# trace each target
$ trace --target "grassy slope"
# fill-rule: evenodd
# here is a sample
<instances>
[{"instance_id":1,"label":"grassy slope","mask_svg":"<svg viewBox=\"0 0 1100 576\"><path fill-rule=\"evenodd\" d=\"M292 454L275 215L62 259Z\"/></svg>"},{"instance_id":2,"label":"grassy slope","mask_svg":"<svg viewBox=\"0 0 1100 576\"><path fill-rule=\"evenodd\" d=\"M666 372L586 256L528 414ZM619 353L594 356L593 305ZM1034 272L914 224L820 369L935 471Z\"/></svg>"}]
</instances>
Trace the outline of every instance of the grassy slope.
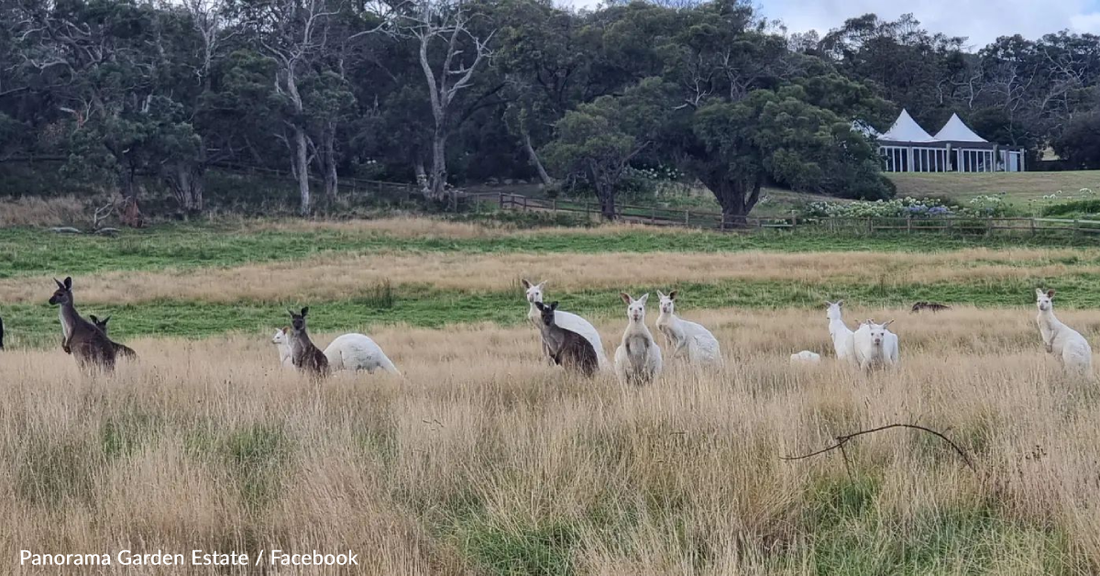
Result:
<instances>
[{"instance_id":1,"label":"grassy slope","mask_svg":"<svg viewBox=\"0 0 1100 576\"><path fill-rule=\"evenodd\" d=\"M923 197L928 196L945 196L965 201L979 195L1004 194L1007 200L1022 209L1044 205L1043 197L1059 192L1059 199L1077 198L1082 187L1100 193L1100 171L1066 171L1060 172L985 173L970 174L950 173L897 173L888 175L896 183L899 196Z\"/></svg>"}]
</instances>

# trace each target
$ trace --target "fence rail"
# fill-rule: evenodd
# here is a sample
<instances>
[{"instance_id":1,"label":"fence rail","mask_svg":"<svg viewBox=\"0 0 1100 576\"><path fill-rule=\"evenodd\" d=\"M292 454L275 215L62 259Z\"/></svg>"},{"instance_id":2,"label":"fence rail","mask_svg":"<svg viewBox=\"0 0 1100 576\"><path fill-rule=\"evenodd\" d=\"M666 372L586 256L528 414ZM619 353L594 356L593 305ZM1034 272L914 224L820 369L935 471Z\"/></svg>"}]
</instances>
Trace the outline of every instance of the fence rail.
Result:
<instances>
[{"instance_id":1,"label":"fence rail","mask_svg":"<svg viewBox=\"0 0 1100 576\"><path fill-rule=\"evenodd\" d=\"M809 218L792 215L784 217L747 217L734 220L725 220L720 212L628 205L616 205L616 214L621 221L654 225L744 231L771 229L817 228L835 232L886 232L912 234L932 232L970 234L1018 233L1022 234L1069 233L1084 235L1100 234L1100 221L1094 220L1024 217L991 217L979 218L954 216L925 218L899 217L829 217ZM463 202L492 204L503 210L581 214L588 218L599 218L601 214L598 203L582 201L552 199L548 200L536 199L517 194L488 192L463 194Z\"/></svg>"}]
</instances>

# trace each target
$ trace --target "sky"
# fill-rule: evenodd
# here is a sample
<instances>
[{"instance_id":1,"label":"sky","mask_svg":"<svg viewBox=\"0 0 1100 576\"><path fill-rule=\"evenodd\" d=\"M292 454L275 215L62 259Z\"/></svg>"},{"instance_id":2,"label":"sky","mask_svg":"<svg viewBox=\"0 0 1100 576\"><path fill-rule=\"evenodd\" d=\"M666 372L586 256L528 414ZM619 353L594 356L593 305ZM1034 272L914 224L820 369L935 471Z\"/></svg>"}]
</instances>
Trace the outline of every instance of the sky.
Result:
<instances>
[{"instance_id":1,"label":"sky","mask_svg":"<svg viewBox=\"0 0 1100 576\"><path fill-rule=\"evenodd\" d=\"M908 0L901 2L894 0L756 0L758 8L767 18L782 20L790 32L801 32L813 29L823 33L842 24L845 19L872 12L885 19L892 20L904 13L911 12L930 32L942 32L948 35L969 37L968 44L979 48L1003 35L1022 34L1025 38L1036 39L1044 34L1065 29L1080 33L1100 33L1100 0Z\"/></svg>"},{"instance_id":2,"label":"sky","mask_svg":"<svg viewBox=\"0 0 1100 576\"><path fill-rule=\"evenodd\" d=\"M816 29L822 37L828 30L839 27L846 19L873 12L883 19L893 20L904 13L913 13L926 30L968 38L968 45L978 49L995 40L998 36L1020 34L1029 39L1036 39L1044 34L1066 29L1080 33L1088 32L1100 34L1100 0L806 0L752 0L758 11L768 18L781 20L791 33ZM594 8L600 0L564 0L560 3L580 8Z\"/></svg>"}]
</instances>

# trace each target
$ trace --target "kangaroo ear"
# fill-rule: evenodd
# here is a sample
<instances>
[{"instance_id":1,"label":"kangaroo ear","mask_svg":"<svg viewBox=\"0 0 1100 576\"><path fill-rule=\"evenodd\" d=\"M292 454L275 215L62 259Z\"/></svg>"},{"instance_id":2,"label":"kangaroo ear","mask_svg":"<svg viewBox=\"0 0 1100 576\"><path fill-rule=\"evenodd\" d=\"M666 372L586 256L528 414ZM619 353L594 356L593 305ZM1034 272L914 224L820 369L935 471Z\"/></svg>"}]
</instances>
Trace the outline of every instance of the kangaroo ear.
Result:
<instances>
[{"instance_id":1,"label":"kangaroo ear","mask_svg":"<svg viewBox=\"0 0 1100 576\"><path fill-rule=\"evenodd\" d=\"M543 289L547 282L548 281L543 281L536 285L540 290Z\"/></svg>"},{"instance_id":2,"label":"kangaroo ear","mask_svg":"<svg viewBox=\"0 0 1100 576\"><path fill-rule=\"evenodd\" d=\"M54 279L54 280L57 285L59 289L64 289L65 287L63 283L55 278Z\"/></svg>"},{"instance_id":3,"label":"kangaroo ear","mask_svg":"<svg viewBox=\"0 0 1100 576\"><path fill-rule=\"evenodd\" d=\"M669 299L674 300L676 299L678 292L678 290L673 290L668 294Z\"/></svg>"},{"instance_id":4,"label":"kangaroo ear","mask_svg":"<svg viewBox=\"0 0 1100 576\"><path fill-rule=\"evenodd\" d=\"M296 313L289 309L287 309L288 314L293 318L295 315L296 317Z\"/></svg>"},{"instance_id":5,"label":"kangaroo ear","mask_svg":"<svg viewBox=\"0 0 1100 576\"><path fill-rule=\"evenodd\" d=\"M836 303L837 306L840 307L842 306L844 301L842 300L838 300Z\"/></svg>"},{"instance_id":6,"label":"kangaroo ear","mask_svg":"<svg viewBox=\"0 0 1100 576\"><path fill-rule=\"evenodd\" d=\"M301 316L304 317L308 314L309 308L310 307L303 307L301 310Z\"/></svg>"},{"instance_id":7,"label":"kangaroo ear","mask_svg":"<svg viewBox=\"0 0 1100 576\"><path fill-rule=\"evenodd\" d=\"M544 310L545 307L543 303L541 302L536 302L535 305L537 309L541 311Z\"/></svg>"},{"instance_id":8,"label":"kangaroo ear","mask_svg":"<svg viewBox=\"0 0 1100 576\"><path fill-rule=\"evenodd\" d=\"M1049 298L1053 299L1055 295L1055 291L1054 289L1050 289L1047 293L1048 298Z\"/></svg>"},{"instance_id":9,"label":"kangaroo ear","mask_svg":"<svg viewBox=\"0 0 1100 576\"><path fill-rule=\"evenodd\" d=\"M96 315L89 315L89 317L95 325L99 323L99 321Z\"/></svg>"},{"instance_id":10,"label":"kangaroo ear","mask_svg":"<svg viewBox=\"0 0 1100 576\"><path fill-rule=\"evenodd\" d=\"M531 282L526 279L521 279L521 283L524 288L529 290L532 286Z\"/></svg>"},{"instance_id":11,"label":"kangaroo ear","mask_svg":"<svg viewBox=\"0 0 1100 576\"><path fill-rule=\"evenodd\" d=\"M624 292L621 292L620 295L621 298L624 302L625 303L629 305L633 302L633 298L628 294Z\"/></svg>"},{"instance_id":12,"label":"kangaroo ear","mask_svg":"<svg viewBox=\"0 0 1100 576\"><path fill-rule=\"evenodd\" d=\"M668 295L665 295L662 291L658 290L657 289L656 293L658 296L658 298L663 300Z\"/></svg>"},{"instance_id":13,"label":"kangaroo ear","mask_svg":"<svg viewBox=\"0 0 1100 576\"><path fill-rule=\"evenodd\" d=\"M552 310L556 310L559 304L559 302L557 301L553 301L552 303L551 301L550 308Z\"/></svg>"},{"instance_id":14,"label":"kangaroo ear","mask_svg":"<svg viewBox=\"0 0 1100 576\"><path fill-rule=\"evenodd\" d=\"M1036 292L1037 297L1041 297L1044 295L1044 291L1040 288L1036 288L1035 292Z\"/></svg>"},{"instance_id":15,"label":"kangaroo ear","mask_svg":"<svg viewBox=\"0 0 1100 576\"><path fill-rule=\"evenodd\" d=\"M883 329L887 327L895 321L892 319L890 320L889 320L882 325Z\"/></svg>"},{"instance_id":16,"label":"kangaroo ear","mask_svg":"<svg viewBox=\"0 0 1100 576\"><path fill-rule=\"evenodd\" d=\"M71 289L72 283L72 278L70 277L66 277L64 281L64 287L67 289Z\"/></svg>"},{"instance_id":17,"label":"kangaroo ear","mask_svg":"<svg viewBox=\"0 0 1100 576\"><path fill-rule=\"evenodd\" d=\"M111 318L111 316L107 316L102 320L102 324L105 325L108 323Z\"/></svg>"}]
</instances>

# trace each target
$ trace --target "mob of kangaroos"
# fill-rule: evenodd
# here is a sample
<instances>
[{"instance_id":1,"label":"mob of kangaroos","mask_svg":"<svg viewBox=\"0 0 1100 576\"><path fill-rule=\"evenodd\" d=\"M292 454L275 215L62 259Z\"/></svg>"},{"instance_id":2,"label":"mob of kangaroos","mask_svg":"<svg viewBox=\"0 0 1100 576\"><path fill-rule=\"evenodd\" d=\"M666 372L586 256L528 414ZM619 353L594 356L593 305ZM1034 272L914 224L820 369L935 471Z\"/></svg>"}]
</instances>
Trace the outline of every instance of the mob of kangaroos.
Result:
<instances>
[{"instance_id":1,"label":"mob of kangaroos","mask_svg":"<svg viewBox=\"0 0 1100 576\"><path fill-rule=\"evenodd\" d=\"M401 377L401 374L373 340L362 334L346 334L334 340L324 352L311 341L307 326L308 306L297 312L288 309L292 326L278 331L272 341L279 349L282 361L313 377L326 377L333 369L374 371L378 368ZM560 310L558 302L543 304L543 284L523 281L529 317L539 327L542 349L554 364L590 378L605 368L602 340L592 324L580 316ZM97 368L112 371L119 356L136 360L136 351L108 338L109 317L85 319L76 309L71 276L61 281L54 279L56 288L48 304L58 306L63 351L75 357L81 369ZM894 369L900 365L898 336L888 329L892 321L880 324L867 320L853 332L842 319L842 301L826 302L832 348L838 361L869 370L876 367ZM641 385L650 383L662 373L665 364L662 352L645 323L647 294L636 300L624 292L619 295L627 306L627 325L615 354L614 371L620 382ZM720 344L705 326L679 318L675 313L678 292L674 290L666 294L659 292L661 304L656 326L666 337L670 360L697 367L723 365ZM1083 335L1058 320L1053 311L1054 290L1036 289L1037 324L1046 351L1060 360L1067 373L1092 380L1091 347ZM792 364L815 364L821 362L821 354L808 350L791 354ZM937 302L917 302L911 311L947 311L951 307ZM5 325L0 318L0 351L4 348Z\"/></svg>"}]
</instances>

